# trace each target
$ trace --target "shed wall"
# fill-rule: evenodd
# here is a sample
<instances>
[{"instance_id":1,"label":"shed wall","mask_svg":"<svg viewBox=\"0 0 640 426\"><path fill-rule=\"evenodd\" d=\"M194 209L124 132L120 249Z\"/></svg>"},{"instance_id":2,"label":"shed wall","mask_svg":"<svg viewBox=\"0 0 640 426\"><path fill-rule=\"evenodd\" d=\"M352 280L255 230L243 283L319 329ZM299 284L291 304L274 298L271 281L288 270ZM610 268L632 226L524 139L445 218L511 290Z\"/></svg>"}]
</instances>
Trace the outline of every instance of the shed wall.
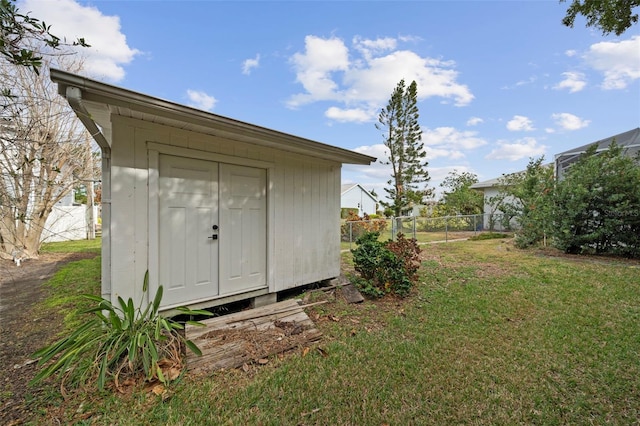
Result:
<instances>
[{"instance_id":1,"label":"shed wall","mask_svg":"<svg viewBox=\"0 0 640 426\"><path fill-rule=\"evenodd\" d=\"M339 221L341 164L311 157L288 153L280 150L215 137L113 115L112 164L112 251L111 255L112 299L118 296L142 298L142 284L146 270L155 263L150 260L149 247L155 236L149 234L149 186L154 174L149 168L149 145L175 147L198 157L199 153L216 154L222 161L244 165L269 164L267 182L268 189L267 276L269 291L274 292L338 276L340 271Z\"/></svg>"}]
</instances>

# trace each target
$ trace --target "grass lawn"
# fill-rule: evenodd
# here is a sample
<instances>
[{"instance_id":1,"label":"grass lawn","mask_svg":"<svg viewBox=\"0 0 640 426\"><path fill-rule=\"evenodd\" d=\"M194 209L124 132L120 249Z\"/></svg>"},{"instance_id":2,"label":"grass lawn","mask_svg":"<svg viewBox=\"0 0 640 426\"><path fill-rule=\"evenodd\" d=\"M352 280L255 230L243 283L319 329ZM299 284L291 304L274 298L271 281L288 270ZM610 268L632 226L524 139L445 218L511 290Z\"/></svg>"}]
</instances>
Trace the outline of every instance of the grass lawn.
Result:
<instances>
[{"instance_id":1,"label":"grass lawn","mask_svg":"<svg viewBox=\"0 0 640 426\"><path fill-rule=\"evenodd\" d=\"M483 234L483 232L465 231L452 231L448 232L442 231L432 231L428 232L416 232L416 241L420 244L466 239L472 237ZM354 242L350 243L347 241L341 241L341 250L355 249L358 245ZM380 234L379 241L385 241L391 239L391 231L385 231ZM411 232L405 234L405 238L412 238L413 236Z\"/></svg>"},{"instance_id":2,"label":"grass lawn","mask_svg":"<svg viewBox=\"0 0 640 426\"><path fill-rule=\"evenodd\" d=\"M307 310L325 336L318 347L274 357L265 365L181 379L164 402L152 393L141 391L126 395L94 394L69 395L66 402L54 396L33 403L42 404L43 417L33 423L58 419L64 424L82 419L86 424L249 425L428 425L461 424L488 425L634 424L640 417L640 263L562 256L552 251L519 251L507 240L485 240L423 246L423 265L420 285L410 297L348 305L336 298ZM55 405L46 414L45 403ZM343 253L346 266L351 254Z\"/></svg>"}]
</instances>

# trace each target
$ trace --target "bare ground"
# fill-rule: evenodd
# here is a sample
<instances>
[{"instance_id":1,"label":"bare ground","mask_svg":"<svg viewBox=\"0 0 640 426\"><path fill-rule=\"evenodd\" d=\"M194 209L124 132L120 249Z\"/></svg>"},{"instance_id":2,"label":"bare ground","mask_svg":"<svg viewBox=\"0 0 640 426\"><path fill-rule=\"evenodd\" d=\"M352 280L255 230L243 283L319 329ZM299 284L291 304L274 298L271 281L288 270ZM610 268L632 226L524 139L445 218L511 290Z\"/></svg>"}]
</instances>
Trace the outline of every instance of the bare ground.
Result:
<instances>
[{"instance_id":1,"label":"bare ground","mask_svg":"<svg viewBox=\"0 0 640 426\"><path fill-rule=\"evenodd\" d=\"M33 306L47 296L47 289L42 287L42 283L49 279L61 266L69 262L96 256L91 253L49 253L41 255L39 259L27 260L19 267L9 260L0 259L0 425L14 425L21 424L29 418L31 413L27 401L37 390L26 386L35 374L35 364L29 355L50 341L55 335L57 327L62 321L61 317L56 318L44 317Z\"/></svg>"}]
</instances>

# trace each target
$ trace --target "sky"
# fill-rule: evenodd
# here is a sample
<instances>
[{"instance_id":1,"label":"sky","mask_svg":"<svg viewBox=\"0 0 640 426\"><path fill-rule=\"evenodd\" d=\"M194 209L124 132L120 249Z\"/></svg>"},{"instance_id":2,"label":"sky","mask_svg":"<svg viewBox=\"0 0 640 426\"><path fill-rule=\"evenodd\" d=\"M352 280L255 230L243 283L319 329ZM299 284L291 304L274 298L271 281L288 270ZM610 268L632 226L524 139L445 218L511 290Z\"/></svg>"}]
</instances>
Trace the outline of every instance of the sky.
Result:
<instances>
[{"instance_id":1,"label":"sky","mask_svg":"<svg viewBox=\"0 0 640 426\"><path fill-rule=\"evenodd\" d=\"M386 106L398 81L417 81L419 118L431 179L429 183L441 195L440 181L452 171L476 173L480 182L525 169L530 159L542 156L551 163L557 153L639 127L640 123L640 25L636 25L620 36L603 36L600 30L586 27L580 16L572 29L561 24L568 4L552 0L524 1L234 1L159 1L18 0L19 9L47 22L54 34L71 40L83 36L92 47L84 50L86 76L127 89L208 111L219 115L373 156L381 160L369 166L343 165L342 183L359 183L381 195L391 175L381 132L374 127L381 109Z\"/></svg>"}]
</instances>

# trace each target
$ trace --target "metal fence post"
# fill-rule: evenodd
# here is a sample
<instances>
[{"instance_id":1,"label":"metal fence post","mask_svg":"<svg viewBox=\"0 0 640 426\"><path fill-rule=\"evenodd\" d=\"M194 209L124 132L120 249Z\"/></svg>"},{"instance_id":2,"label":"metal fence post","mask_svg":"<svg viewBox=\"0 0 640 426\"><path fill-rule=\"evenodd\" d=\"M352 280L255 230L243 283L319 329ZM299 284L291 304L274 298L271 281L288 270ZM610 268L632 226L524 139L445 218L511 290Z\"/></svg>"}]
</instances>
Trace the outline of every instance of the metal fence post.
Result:
<instances>
[{"instance_id":1,"label":"metal fence post","mask_svg":"<svg viewBox=\"0 0 640 426\"><path fill-rule=\"evenodd\" d=\"M445 216L445 242L448 242L448 216Z\"/></svg>"},{"instance_id":2,"label":"metal fence post","mask_svg":"<svg viewBox=\"0 0 640 426\"><path fill-rule=\"evenodd\" d=\"M475 214L473 217L474 236L478 235L477 234L477 226L476 221L477 217Z\"/></svg>"},{"instance_id":3,"label":"metal fence post","mask_svg":"<svg viewBox=\"0 0 640 426\"><path fill-rule=\"evenodd\" d=\"M352 248L352 239L353 241L352 234L352 226L353 222L348 222L349 224L349 240L350 246L349 244L350 251Z\"/></svg>"},{"instance_id":4,"label":"metal fence post","mask_svg":"<svg viewBox=\"0 0 640 426\"><path fill-rule=\"evenodd\" d=\"M413 216L413 238L417 240L416 225L416 218L417 217Z\"/></svg>"}]
</instances>

